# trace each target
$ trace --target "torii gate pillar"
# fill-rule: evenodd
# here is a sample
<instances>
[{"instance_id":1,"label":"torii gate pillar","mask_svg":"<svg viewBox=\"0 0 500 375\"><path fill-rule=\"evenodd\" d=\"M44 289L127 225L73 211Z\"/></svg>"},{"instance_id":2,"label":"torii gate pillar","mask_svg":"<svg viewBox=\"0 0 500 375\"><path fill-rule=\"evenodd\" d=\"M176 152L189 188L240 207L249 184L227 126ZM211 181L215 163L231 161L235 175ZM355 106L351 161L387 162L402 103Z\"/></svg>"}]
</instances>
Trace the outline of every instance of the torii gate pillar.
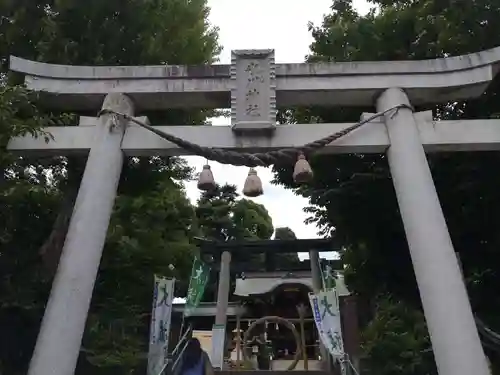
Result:
<instances>
[{"instance_id":1,"label":"torii gate pillar","mask_svg":"<svg viewBox=\"0 0 500 375\"><path fill-rule=\"evenodd\" d=\"M486 375L490 373L475 324L470 304L452 243L420 138L415 119L410 109L400 109L394 114L389 113L384 117L390 141L390 146L387 152L388 160L404 226L418 286L433 348L436 364L440 375L455 375L464 374ZM377 107L380 112L399 104L410 104L406 94L400 89L392 88L385 91L378 99Z\"/></svg>"},{"instance_id":2,"label":"torii gate pillar","mask_svg":"<svg viewBox=\"0 0 500 375\"><path fill-rule=\"evenodd\" d=\"M88 311L97 274L122 168L123 156L121 145L125 128L123 121L110 115L103 115L95 129L95 139L90 151L59 264L43 319L33 356L30 365L28 375L69 375L74 373L80 351L81 342L85 327ZM133 115L133 105L130 99L124 95L115 93L106 95L102 108L110 109Z\"/></svg>"}]
</instances>

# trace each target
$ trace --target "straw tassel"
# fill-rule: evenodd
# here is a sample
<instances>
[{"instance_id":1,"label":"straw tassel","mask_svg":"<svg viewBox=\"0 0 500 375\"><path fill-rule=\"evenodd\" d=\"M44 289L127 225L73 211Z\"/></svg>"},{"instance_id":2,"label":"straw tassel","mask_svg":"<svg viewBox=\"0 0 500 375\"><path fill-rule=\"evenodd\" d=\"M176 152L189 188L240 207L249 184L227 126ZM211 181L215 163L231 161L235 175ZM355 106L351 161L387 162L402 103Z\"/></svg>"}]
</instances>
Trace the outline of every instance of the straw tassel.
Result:
<instances>
[{"instance_id":1,"label":"straw tassel","mask_svg":"<svg viewBox=\"0 0 500 375\"><path fill-rule=\"evenodd\" d=\"M254 168L250 168L248 175L245 181L243 190L243 194L248 197L256 197L262 195L263 193L262 183L261 180L257 174L256 170Z\"/></svg>"},{"instance_id":2,"label":"straw tassel","mask_svg":"<svg viewBox=\"0 0 500 375\"><path fill-rule=\"evenodd\" d=\"M313 177L313 172L309 163L306 159L304 154L300 151L297 161L295 165L293 174L293 178L296 183L301 184L306 183L311 181Z\"/></svg>"},{"instance_id":3,"label":"straw tassel","mask_svg":"<svg viewBox=\"0 0 500 375\"><path fill-rule=\"evenodd\" d=\"M197 185L198 189L202 190L203 191L207 191L214 190L216 187L212 171L211 170L210 165L206 164L203 168L202 172L200 173Z\"/></svg>"}]
</instances>

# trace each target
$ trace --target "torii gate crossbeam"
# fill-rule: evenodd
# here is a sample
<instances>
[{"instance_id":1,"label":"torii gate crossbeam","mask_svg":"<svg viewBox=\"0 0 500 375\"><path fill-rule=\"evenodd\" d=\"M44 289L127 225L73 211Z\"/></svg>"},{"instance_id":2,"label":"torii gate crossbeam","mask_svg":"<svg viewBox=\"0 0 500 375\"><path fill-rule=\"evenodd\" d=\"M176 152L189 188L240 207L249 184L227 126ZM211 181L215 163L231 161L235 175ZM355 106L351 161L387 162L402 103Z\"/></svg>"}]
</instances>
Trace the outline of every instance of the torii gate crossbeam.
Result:
<instances>
[{"instance_id":1,"label":"torii gate crossbeam","mask_svg":"<svg viewBox=\"0 0 500 375\"><path fill-rule=\"evenodd\" d=\"M312 124L277 125L274 138L263 137L248 139L236 136L229 126L155 126L160 130L203 146L231 150L250 152L263 152L297 146L326 136L351 126L351 123L320 123ZM433 121L431 111L415 113L416 124L423 147L427 153L441 152L486 151L500 151L500 120L467 120ZM34 138L30 136L19 137L11 140L8 146L9 151L17 154L42 155L50 154L61 155L87 154L92 147L95 134L94 126L100 122L97 118L83 117L80 121L80 126L48 127L44 129L53 136L53 140L47 142L42 138ZM384 121L373 121L373 122L323 148L318 153L383 153L391 146ZM121 148L124 154L128 156L185 156L191 153L132 123L126 128ZM146 118L139 117L139 120L146 121ZM370 114L363 114L363 118Z\"/></svg>"},{"instance_id":2,"label":"torii gate crossbeam","mask_svg":"<svg viewBox=\"0 0 500 375\"><path fill-rule=\"evenodd\" d=\"M497 73L500 60L500 48L465 56L425 61L371 62L275 65L272 50L234 51L231 66L181 67L70 67L36 63L11 57L11 69L25 74L28 88L41 91L46 106L62 109L98 111L105 97L103 108L132 115L148 109L232 107L232 127L169 127L163 129L202 145L235 150L264 151L285 147L296 147L344 128L349 124L275 125L276 108L303 104L328 105L375 106L379 112L402 105L407 106L365 126L326 147L323 152L386 152L403 221L436 361L440 375L486 375L490 373L481 345L466 290L424 152L498 150L500 142L500 122L496 120L454 121L433 122L428 113L412 113L408 106L465 99L480 96ZM33 153L90 153L29 372L30 375L71 375L75 368L93 288L120 174L123 155L184 155L183 151L156 136L107 114L98 119L82 118L81 126L68 128L50 128L56 140L47 143L27 137L13 139L8 146L11 151Z\"/></svg>"}]
</instances>

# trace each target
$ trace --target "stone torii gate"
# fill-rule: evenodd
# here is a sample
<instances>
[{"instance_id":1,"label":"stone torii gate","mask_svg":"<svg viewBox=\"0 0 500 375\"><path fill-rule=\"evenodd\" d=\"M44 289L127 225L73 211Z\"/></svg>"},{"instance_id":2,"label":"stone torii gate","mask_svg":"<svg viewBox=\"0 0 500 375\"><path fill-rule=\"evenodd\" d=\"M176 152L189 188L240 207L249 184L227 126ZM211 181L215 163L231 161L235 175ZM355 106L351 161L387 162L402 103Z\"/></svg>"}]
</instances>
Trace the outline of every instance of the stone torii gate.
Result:
<instances>
[{"instance_id":1,"label":"stone torii gate","mask_svg":"<svg viewBox=\"0 0 500 375\"><path fill-rule=\"evenodd\" d=\"M430 112L413 113L410 106L467 99L481 95L497 72L500 65L500 47L471 55L426 61L370 62L302 64L275 64L273 50L234 51L232 65L186 66L97 67L49 65L11 57L11 69L25 74L28 88L42 92L42 99L46 106L63 110L97 112L104 108L131 116L144 110L179 108L232 108L232 127L186 126L153 127L199 145L227 150L252 152L297 147L347 128L353 124L275 125L276 108L301 105L346 106L374 106L383 115L323 148L320 152L341 153L386 153L402 217L437 365L440 375L486 375L490 373L481 345L467 294L426 158L425 152L500 150L500 120L448 121L433 122ZM47 128L55 139L49 142L29 136L11 139L8 150L25 154L88 154L88 159L58 268L29 370L30 375L73 375L78 356L87 315L124 156L185 155L190 152L110 112L98 118L81 117L80 126Z\"/></svg>"}]
</instances>

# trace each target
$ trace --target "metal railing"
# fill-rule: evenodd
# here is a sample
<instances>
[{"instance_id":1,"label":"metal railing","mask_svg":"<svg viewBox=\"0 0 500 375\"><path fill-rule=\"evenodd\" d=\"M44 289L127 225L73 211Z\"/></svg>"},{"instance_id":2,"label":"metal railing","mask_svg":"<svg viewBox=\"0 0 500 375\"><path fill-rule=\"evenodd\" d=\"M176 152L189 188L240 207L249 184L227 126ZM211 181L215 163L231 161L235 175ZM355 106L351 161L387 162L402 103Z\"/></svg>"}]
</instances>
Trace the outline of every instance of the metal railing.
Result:
<instances>
[{"instance_id":1,"label":"metal railing","mask_svg":"<svg viewBox=\"0 0 500 375\"><path fill-rule=\"evenodd\" d=\"M349 357L349 355L345 354L344 358L340 361L342 368L342 375L360 375L359 373L351 361Z\"/></svg>"},{"instance_id":2,"label":"metal railing","mask_svg":"<svg viewBox=\"0 0 500 375\"><path fill-rule=\"evenodd\" d=\"M180 360L191 338L192 334L192 327L188 325L188 327L181 337L176 345L168 357L167 362L162 368L158 374L159 375L168 375L175 374L176 369L180 362Z\"/></svg>"}]
</instances>

